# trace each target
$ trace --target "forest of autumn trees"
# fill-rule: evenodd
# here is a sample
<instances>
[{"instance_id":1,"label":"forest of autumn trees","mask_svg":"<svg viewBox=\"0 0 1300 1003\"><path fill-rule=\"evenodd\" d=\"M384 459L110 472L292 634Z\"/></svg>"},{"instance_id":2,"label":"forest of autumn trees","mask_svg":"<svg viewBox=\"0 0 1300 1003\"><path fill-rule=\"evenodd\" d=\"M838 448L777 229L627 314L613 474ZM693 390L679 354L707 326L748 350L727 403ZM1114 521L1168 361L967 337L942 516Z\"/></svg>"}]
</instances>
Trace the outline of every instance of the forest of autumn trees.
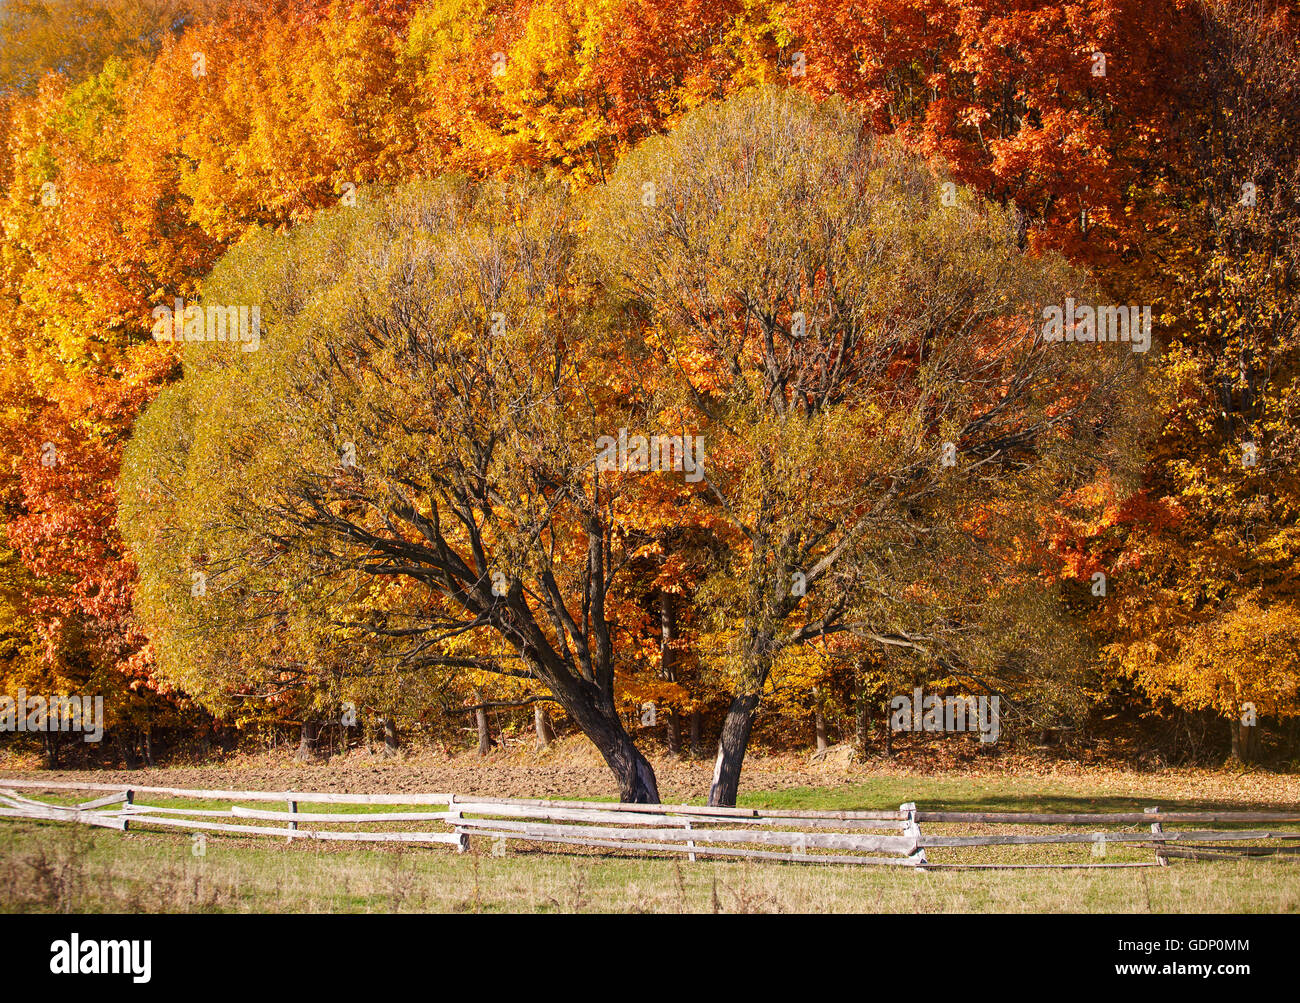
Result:
<instances>
[{"instance_id":1,"label":"forest of autumn trees","mask_svg":"<svg viewBox=\"0 0 1300 1003\"><path fill-rule=\"evenodd\" d=\"M8 0L0 6L0 420L4 426L0 691L104 693L111 745L131 764L159 739L208 743L301 728L304 744L347 706L393 746L407 730L456 735L500 706L589 736L629 801L658 798L645 740L717 757L712 800L733 804L751 735L775 745L872 740L891 695L912 688L1003 695L1008 738L1120 721L1173 754L1259 756L1259 720L1284 740L1300 712L1300 155L1300 31L1295 4L1246 0L804 0L372 0ZM1065 301L1151 306L1152 350L1042 342L1034 318ZM178 303L258 305L259 350L156 339L158 309ZM702 437L704 477L602 470L596 441L620 432Z\"/></svg>"}]
</instances>

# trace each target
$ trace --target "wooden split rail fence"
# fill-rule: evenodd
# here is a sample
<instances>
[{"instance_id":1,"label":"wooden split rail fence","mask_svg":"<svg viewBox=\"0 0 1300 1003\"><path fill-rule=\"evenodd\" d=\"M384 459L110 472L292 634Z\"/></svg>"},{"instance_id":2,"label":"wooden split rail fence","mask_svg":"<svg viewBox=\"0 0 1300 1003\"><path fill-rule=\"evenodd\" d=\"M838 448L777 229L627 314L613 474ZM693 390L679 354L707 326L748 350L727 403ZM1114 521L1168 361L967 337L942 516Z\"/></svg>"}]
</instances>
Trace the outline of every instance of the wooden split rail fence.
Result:
<instances>
[{"instance_id":1,"label":"wooden split rail fence","mask_svg":"<svg viewBox=\"0 0 1300 1003\"><path fill-rule=\"evenodd\" d=\"M645 851L688 856L726 856L814 863L895 865L927 870L1025 868L1166 866L1170 858L1204 860L1237 857L1286 856L1300 851L1300 830L1275 828L1164 830L1168 824L1300 825L1300 813L1231 811L1187 812L1149 808L1140 812L1060 813L925 811L910 802L893 811L819 811L485 798L440 794L360 794L208 790L0 779L0 818L73 822L121 830L152 828L311 840L449 844L464 852L472 836L493 840L494 852L510 842L546 843L624 851ZM1050 862L972 862L945 858L974 848L1084 844L1103 857L1108 846L1154 851L1154 859ZM1100 831L1056 831L1033 833L970 830L1016 826L1110 826ZM33 799L22 791L51 792L67 800L73 792L100 792L94 798L72 804ZM144 803L148 801L226 802L223 809ZM283 809L252 807L240 803L282 803ZM944 859L930 860L926 851L943 851ZM352 810L315 810L348 805ZM372 810L386 806L413 810Z\"/></svg>"}]
</instances>

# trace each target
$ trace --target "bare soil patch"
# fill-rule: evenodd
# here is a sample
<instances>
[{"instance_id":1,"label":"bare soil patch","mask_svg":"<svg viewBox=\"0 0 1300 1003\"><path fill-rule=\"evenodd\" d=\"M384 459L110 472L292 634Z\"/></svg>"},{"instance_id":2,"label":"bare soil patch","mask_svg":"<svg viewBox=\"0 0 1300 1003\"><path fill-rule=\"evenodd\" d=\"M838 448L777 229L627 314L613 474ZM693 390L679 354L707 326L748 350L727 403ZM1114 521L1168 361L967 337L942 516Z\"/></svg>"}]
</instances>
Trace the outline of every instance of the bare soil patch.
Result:
<instances>
[{"instance_id":1,"label":"bare soil patch","mask_svg":"<svg viewBox=\"0 0 1300 1003\"><path fill-rule=\"evenodd\" d=\"M39 770L33 761L0 757L0 768L6 776L134 785L255 790L314 790L336 792L452 792L466 795L570 799L615 797L611 776L595 751L583 738L564 738L544 752L496 750L484 758L469 752L454 755L431 749L410 750L392 759L361 748L317 763L298 763L288 750L230 755L224 759L129 770ZM1033 779L1068 788L1075 784L1119 796L1150 797L1154 791L1166 797L1229 804L1300 805L1300 775L1261 770L1165 768L1139 769L1008 751L994 755L953 757L921 750L894 757L881 756L848 765L810 763L806 753L754 755L745 764L741 793L805 787L832 789L868 783L875 778L940 777L987 781ZM664 802L704 799L710 786L712 761L651 754Z\"/></svg>"}]
</instances>

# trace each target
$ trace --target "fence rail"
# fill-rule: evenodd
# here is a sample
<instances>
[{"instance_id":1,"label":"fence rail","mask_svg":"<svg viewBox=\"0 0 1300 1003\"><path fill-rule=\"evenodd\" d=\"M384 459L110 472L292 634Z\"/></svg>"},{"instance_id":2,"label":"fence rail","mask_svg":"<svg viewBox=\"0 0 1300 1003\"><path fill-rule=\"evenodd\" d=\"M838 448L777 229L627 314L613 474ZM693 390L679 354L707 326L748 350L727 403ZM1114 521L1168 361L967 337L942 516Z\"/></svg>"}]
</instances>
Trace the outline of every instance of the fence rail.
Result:
<instances>
[{"instance_id":1,"label":"fence rail","mask_svg":"<svg viewBox=\"0 0 1300 1003\"><path fill-rule=\"evenodd\" d=\"M303 840L444 844L466 851L471 837L493 840L494 850L509 842L552 844L624 851L748 858L806 863L892 865L924 870L1168 866L1168 859L1193 860L1280 858L1299 852L1300 830L1271 828L1275 825L1300 825L1300 812L1218 811L1165 811L1155 806L1140 812L1080 813L926 811L909 802L892 811L829 811L632 804L460 796L451 793L361 794L303 791L245 791L0 779L0 819L80 823L126 831L152 827ZM1152 849L1155 859L1099 862L975 862L928 859L926 850L954 850L1087 844L1104 856L1107 846ZM1150 826L1150 831L922 833L921 824L970 827L1106 825L1115 827ZM57 804L27 796L22 790L68 795L93 791L100 795L77 804ZM1164 830L1164 825L1190 823L1237 825L1266 823L1267 829ZM141 803L142 798L226 802L224 809ZM357 811L301 811L301 806L352 805ZM284 804L285 810L249 807L239 802ZM372 806L410 806L414 811L369 811ZM419 830L397 828L419 823Z\"/></svg>"}]
</instances>

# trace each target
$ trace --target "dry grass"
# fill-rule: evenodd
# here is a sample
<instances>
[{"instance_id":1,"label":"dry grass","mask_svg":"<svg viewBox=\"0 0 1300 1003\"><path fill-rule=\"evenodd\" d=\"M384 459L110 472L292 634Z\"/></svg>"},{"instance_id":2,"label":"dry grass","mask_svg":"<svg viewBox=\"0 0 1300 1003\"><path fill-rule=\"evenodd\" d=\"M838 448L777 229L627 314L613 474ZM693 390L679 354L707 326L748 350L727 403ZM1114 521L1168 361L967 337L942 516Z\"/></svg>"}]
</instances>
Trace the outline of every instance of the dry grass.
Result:
<instances>
[{"instance_id":1,"label":"dry grass","mask_svg":"<svg viewBox=\"0 0 1300 1003\"><path fill-rule=\"evenodd\" d=\"M1300 912L1300 861L1174 862L1170 867L1095 871L1050 871L914 873L904 869L651 859L525 849L494 858L486 841L464 856L439 848L348 848L209 837L204 857L193 856L190 838L182 834L120 833L26 822L0 829L0 909L11 912L671 912L1111 912Z\"/></svg>"},{"instance_id":2,"label":"dry grass","mask_svg":"<svg viewBox=\"0 0 1300 1003\"><path fill-rule=\"evenodd\" d=\"M55 823L0 822L0 910L12 912L592 912L1300 912L1300 860L1270 858L1205 862L1173 861L1169 867L1092 870L914 872L904 868L679 859L512 842L505 857L492 856L490 840L474 839L470 854L458 855L448 847L348 845L208 833L202 857L187 832L138 830L123 834ZM1175 771L1136 775L1103 770L1077 775L929 775L858 770L816 785L777 784L748 793L744 803L774 807L891 808L912 799L922 807L975 810L1130 811L1156 803L1170 809L1215 807L1298 808L1294 777ZM457 789L444 782L456 776L409 764L373 775L364 769L276 774L263 764L249 771L174 770L130 773L131 783L191 786L329 787L356 790ZM1098 862L1087 845L931 850L931 862ZM556 773L541 791L511 788L510 793L592 796L584 763ZM1151 847L1107 847L1105 862L1152 860ZM1009 831L1006 827L925 825L927 834ZM760 769L746 775L756 788L772 777ZM121 782L125 775L97 775L87 779ZM1034 826L1023 830L1046 834L1060 827Z\"/></svg>"}]
</instances>

